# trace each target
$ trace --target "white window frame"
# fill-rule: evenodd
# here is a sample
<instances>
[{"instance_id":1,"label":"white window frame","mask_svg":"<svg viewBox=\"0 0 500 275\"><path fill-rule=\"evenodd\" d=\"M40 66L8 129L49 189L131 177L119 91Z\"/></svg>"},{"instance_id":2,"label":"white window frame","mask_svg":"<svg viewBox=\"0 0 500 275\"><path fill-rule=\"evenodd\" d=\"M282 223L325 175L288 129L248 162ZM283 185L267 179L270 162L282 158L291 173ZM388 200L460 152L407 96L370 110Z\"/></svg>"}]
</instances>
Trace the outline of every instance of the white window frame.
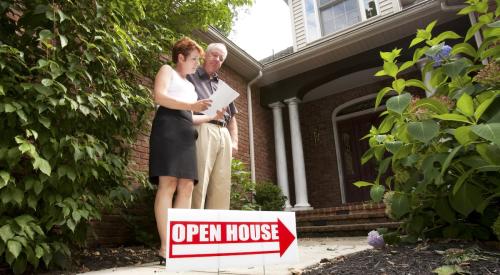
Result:
<instances>
[{"instance_id":1,"label":"white window frame","mask_svg":"<svg viewBox=\"0 0 500 275\"><path fill-rule=\"evenodd\" d=\"M364 0L357 0L358 4L358 9L361 15L361 21L357 23L347 27L345 29L355 25L379 16L380 14L379 1L377 0L372 0L375 1L375 6L378 14L368 19L366 16L365 8L364 4ZM321 37L324 37L337 32L344 30L344 29L338 30L334 32L328 34L324 34L323 25L320 19L319 12L318 0L314 0L315 11L316 21L320 29L320 33ZM307 15L305 11L305 2L306 0L303 1L304 7L304 19L307 20ZM306 32L307 42L310 42L308 37L307 36L307 29L306 27ZM340 0L339 3L347 0Z\"/></svg>"},{"instance_id":2,"label":"white window frame","mask_svg":"<svg viewBox=\"0 0 500 275\"><path fill-rule=\"evenodd\" d=\"M317 0L302 0L302 4L303 10L302 8L304 21L304 26L306 38L306 42L309 43L313 41L315 41L323 37L322 30L320 23L319 16L319 10L317 4ZM307 25L307 20L308 16L306 10L306 1L312 1L313 3L314 16L316 27L319 28L319 37L315 38L316 39L311 39L311 36L310 31Z\"/></svg>"},{"instance_id":3,"label":"white window frame","mask_svg":"<svg viewBox=\"0 0 500 275\"><path fill-rule=\"evenodd\" d=\"M364 9L363 9L361 13L362 18L362 22L379 16L380 14L379 1L377 0L372 0L375 2L375 6L377 11L377 15L374 16L370 18L366 18L366 14ZM364 0L358 0L359 6L361 10L362 5L364 7Z\"/></svg>"}]
</instances>

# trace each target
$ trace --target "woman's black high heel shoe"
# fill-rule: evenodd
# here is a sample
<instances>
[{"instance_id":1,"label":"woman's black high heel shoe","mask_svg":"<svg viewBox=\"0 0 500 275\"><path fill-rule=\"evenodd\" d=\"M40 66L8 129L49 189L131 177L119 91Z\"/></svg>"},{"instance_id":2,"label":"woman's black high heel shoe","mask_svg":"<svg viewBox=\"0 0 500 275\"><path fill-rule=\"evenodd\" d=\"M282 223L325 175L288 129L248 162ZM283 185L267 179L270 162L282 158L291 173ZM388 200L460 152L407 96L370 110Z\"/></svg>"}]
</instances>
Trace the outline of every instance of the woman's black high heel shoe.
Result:
<instances>
[{"instance_id":1,"label":"woman's black high heel shoe","mask_svg":"<svg viewBox=\"0 0 500 275\"><path fill-rule=\"evenodd\" d=\"M162 256L158 255L159 261L159 265L161 265L165 266L166 264L166 258Z\"/></svg>"}]
</instances>

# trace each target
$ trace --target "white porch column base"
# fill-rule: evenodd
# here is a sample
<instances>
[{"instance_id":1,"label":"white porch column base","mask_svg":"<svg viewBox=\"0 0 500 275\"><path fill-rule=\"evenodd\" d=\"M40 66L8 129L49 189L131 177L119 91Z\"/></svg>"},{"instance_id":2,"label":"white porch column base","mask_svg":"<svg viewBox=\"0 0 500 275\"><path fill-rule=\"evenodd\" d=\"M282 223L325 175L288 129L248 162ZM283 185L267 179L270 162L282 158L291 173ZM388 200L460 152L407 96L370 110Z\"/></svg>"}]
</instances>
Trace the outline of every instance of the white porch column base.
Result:
<instances>
[{"instance_id":1,"label":"white porch column base","mask_svg":"<svg viewBox=\"0 0 500 275\"><path fill-rule=\"evenodd\" d=\"M281 188L283 195L287 197L285 204L285 211L289 211L292 207L290 203L290 199L288 183L287 163L286 158L285 144L284 135L282 113L282 109L285 105L280 102L276 102L268 105L271 107L273 112L274 126L275 150L276 158L276 162L277 176L278 186Z\"/></svg>"},{"instance_id":2,"label":"white porch column base","mask_svg":"<svg viewBox=\"0 0 500 275\"><path fill-rule=\"evenodd\" d=\"M314 208L311 206L299 206L296 204L292 209L291 207L291 211L297 212L298 211L312 210Z\"/></svg>"},{"instance_id":3,"label":"white porch column base","mask_svg":"<svg viewBox=\"0 0 500 275\"><path fill-rule=\"evenodd\" d=\"M293 164L294 177L295 185L295 191L296 203L294 208L298 208L302 209L306 207L311 207L308 201L307 188L303 153L303 149L299 118L298 107L298 103L301 101L297 98L291 98L284 101L288 104L289 110L290 126L292 150Z\"/></svg>"}]
</instances>

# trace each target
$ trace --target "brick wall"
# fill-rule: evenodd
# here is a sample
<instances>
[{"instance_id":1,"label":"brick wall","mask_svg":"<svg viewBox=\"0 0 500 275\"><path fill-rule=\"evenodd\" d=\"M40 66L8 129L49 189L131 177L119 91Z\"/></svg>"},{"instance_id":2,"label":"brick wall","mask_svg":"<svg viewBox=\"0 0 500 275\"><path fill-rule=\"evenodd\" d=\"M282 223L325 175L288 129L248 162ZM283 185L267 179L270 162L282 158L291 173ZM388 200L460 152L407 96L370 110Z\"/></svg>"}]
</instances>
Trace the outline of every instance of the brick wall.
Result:
<instances>
[{"instance_id":1,"label":"brick wall","mask_svg":"<svg viewBox=\"0 0 500 275\"><path fill-rule=\"evenodd\" d=\"M271 108L262 107L260 101L260 90L254 88L252 95L252 100L254 119L253 123L254 125L254 133L256 176L256 181L262 181L267 180L276 183L276 166L275 157L274 134L273 116Z\"/></svg>"}]
</instances>

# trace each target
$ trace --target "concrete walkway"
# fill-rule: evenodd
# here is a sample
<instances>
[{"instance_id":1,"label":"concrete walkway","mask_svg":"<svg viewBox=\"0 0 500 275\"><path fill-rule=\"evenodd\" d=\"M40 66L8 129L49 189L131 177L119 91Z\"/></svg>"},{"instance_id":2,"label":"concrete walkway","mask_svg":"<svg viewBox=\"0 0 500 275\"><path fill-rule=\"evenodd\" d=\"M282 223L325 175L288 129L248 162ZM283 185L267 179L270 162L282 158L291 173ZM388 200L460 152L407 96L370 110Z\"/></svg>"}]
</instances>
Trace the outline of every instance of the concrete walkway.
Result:
<instances>
[{"instance_id":1,"label":"concrete walkway","mask_svg":"<svg viewBox=\"0 0 500 275\"><path fill-rule=\"evenodd\" d=\"M224 270L220 270L219 274L248 275L267 274L279 275L294 274L299 274L301 270L309 266L319 263L322 259L327 258L327 259L356 252L370 248L366 241L366 237L340 237L336 238L302 238L298 239L299 263L292 265L276 265L268 266L264 269L262 266L258 266L249 268L231 268ZM89 275L114 274L112 275L137 274L153 274L157 275L162 274L203 275L201 274L217 274L217 270L195 270L187 272L170 272L164 267L160 266L156 263L152 263L142 265L117 268L85 273Z\"/></svg>"}]
</instances>

